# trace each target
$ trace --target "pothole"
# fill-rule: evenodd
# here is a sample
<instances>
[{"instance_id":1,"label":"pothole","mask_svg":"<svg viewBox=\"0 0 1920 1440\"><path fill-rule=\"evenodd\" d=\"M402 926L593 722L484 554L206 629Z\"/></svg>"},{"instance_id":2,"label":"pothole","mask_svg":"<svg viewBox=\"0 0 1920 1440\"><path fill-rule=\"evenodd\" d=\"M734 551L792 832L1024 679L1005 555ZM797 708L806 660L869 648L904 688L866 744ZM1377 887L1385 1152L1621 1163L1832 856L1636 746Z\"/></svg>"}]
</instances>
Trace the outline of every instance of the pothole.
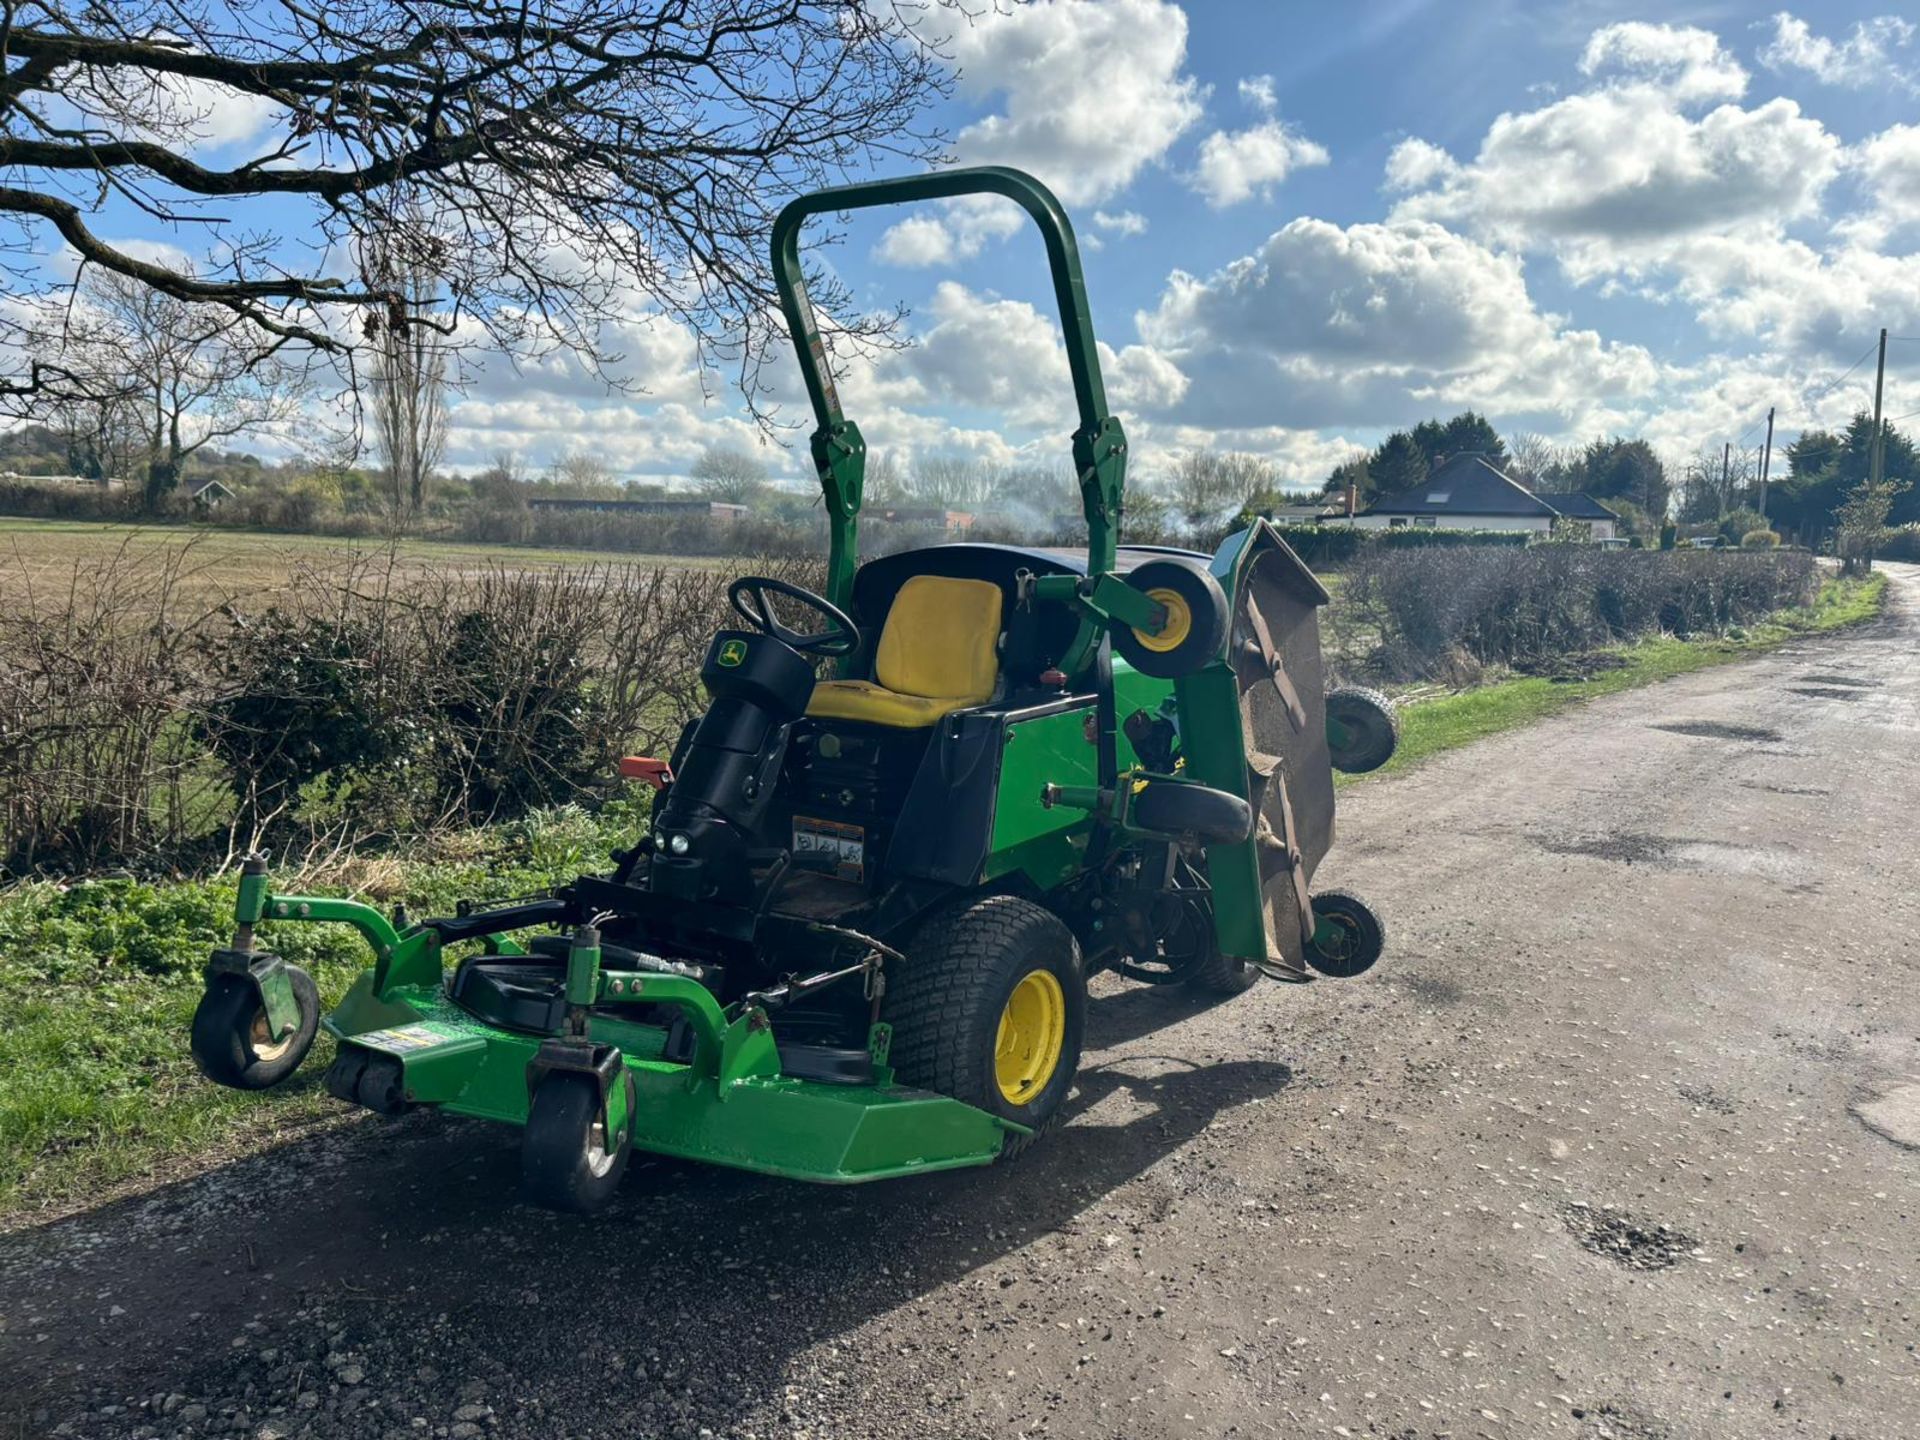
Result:
<instances>
[{"instance_id":1,"label":"pothole","mask_svg":"<svg viewBox=\"0 0 1920 1440\"><path fill-rule=\"evenodd\" d=\"M1669 860L1678 841L1666 837L1634 833L1574 839L1533 836L1535 843L1550 854L1577 855L1632 864L1656 864Z\"/></svg>"},{"instance_id":2,"label":"pothole","mask_svg":"<svg viewBox=\"0 0 1920 1440\"><path fill-rule=\"evenodd\" d=\"M1728 1096L1705 1083L1681 1083L1676 1088L1678 1094L1690 1104L1719 1114L1728 1115L1735 1113L1737 1104Z\"/></svg>"},{"instance_id":3,"label":"pothole","mask_svg":"<svg viewBox=\"0 0 1920 1440\"><path fill-rule=\"evenodd\" d=\"M1650 727L1665 732L1702 738L1774 743L1784 739L1780 732L1767 727L1712 721L1677 721L1657 724Z\"/></svg>"},{"instance_id":4,"label":"pothole","mask_svg":"<svg viewBox=\"0 0 1920 1440\"><path fill-rule=\"evenodd\" d=\"M1423 1003L1438 1006L1445 1006L1459 1003L1465 999L1465 992L1458 984L1440 977L1418 974L1396 976L1398 985L1415 999Z\"/></svg>"},{"instance_id":5,"label":"pothole","mask_svg":"<svg viewBox=\"0 0 1920 1440\"><path fill-rule=\"evenodd\" d=\"M1572 1416L1581 1426L1581 1435L1591 1435L1596 1440L1667 1440L1671 1433L1667 1425L1631 1406L1610 1401L1593 1406L1574 1406L1571 1411Z\"/></svg>"},{"instance_id":6,"label":"pothole","mask_svg":"<svg viewBox=\"0 0 1920 1440\"><path fill-rule=\"evenodd\" d=\"M1856 1104L1852 1112L1870 1131L1905 1149L1920 1150L1920 1084L1907 1084L1889 1091L1873 1100Z\"/></svg>"},{"instance_id":7,"label":"pothole","mask_svg":"<svg viewBox=\"0 0 1920 1440\"><path fill-rule=\"evenodd\" d=\"M1646 1221L1609 1207L1593 1207L1581 1202L1570 1202L1562 1212L1563 1223L1581 1247L1634 1271L1659 1271L1674 1266L1699 1244L1694 1238L1666 1224Z\"/></svg>"},{"instance_id":8,"label":"pothole","mask_svg":"<svg viewBox=\"0 0 1920 1440\"><path fill-rule=\"evenodd\" d=\"M1862 692L1856 689L1821 686L1795 686L1790 688L1791 693L1806 697L1856 703L1866 698Z\"/></svg>"},{"instance_id":9,"label":"pothole","mask_svg":"<svg viewBox=\"0 0 1920 1440\"><path fill-rule=\"evenodd\" d=\"M1609 835L1576 837L1529 835L1529 839L1548 854L1580 856L1627 864L1643 864L1734 875L1762 875L1788 881L1798 880L1803 865L1790 852L1736 845L1720 841L1627 832Z\"/></svg>"},{"instance_id":10,"label":"pothole","mask_svg":"<svg viewBox=\"0 0 1920 1440\"><path fill-rule=\"evenodd\" d=\"M1826 787L1812 786L1796 786L1754 781L1739 781L1743 787L1767 793L1782 795L1819 797L1831 795L1831 789Z\"/></svg>"},{"instance_id":11,"label":"pothole","mask_svg":"<svg viewBox=\"0 0 1920 1440\"><path fill-rule=\"evenodd\" d=\"M1802 681L1813 684L1854 688L1879 688L1882 682L1837 674L1819 673L1811 673L1799 677Z\"/></svg>"}]
</instances>

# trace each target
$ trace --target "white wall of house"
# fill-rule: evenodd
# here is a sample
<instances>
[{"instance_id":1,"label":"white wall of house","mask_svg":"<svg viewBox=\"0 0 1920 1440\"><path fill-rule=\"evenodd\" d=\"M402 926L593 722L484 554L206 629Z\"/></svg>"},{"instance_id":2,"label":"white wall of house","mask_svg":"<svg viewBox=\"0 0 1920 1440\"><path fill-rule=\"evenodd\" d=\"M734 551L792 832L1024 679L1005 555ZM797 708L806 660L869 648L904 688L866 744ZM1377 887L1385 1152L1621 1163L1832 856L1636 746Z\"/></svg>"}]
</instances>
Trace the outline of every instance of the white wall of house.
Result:
<instances>
[{"instance_id":1,"label":"white wall of house","mask_svg":"<svg viewBox=\"0 0 1920 1440\"><path fill-rule=\"evenodd\" d=\"M1432 516L1393 516L1356 515L1351 522L1355 527L1365 529L1383 529L1407 527L1510 532L1515 531L1544 534L1551 531L1551 517L1446 515Z\"/></svg>"}]
</instances>

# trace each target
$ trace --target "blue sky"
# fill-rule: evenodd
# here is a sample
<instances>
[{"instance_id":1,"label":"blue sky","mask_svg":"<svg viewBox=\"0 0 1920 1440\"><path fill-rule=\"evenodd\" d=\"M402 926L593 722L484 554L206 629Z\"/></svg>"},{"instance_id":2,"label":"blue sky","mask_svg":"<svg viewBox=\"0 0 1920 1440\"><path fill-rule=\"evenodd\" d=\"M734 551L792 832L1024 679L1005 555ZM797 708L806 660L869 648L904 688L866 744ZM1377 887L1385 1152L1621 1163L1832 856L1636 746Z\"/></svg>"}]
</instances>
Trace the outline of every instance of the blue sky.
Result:
<instances>
[{"instance_id":1,"label":"blue sky","mask_svg":"<svg viewBox=\"0 0 1920 1440\"><path fill-rule=\"evenodd\" d=\"M1082 237L1097 331L1109 352L1109 393L1136 440L1136 476L1147 480L1185 448L1207 444L1260 452L1303 485L1393 428L1472 405L1500 426L1570 444L1604 433L1644 434L1673 459L1755 433L1769 403L1785 436L1866 405L1865 372L1832 384L1883 326L1920 337L1920 33L1885 5L1526 5L1517 0L1373 0L1347 5L1220 0L1041 0L950 29L957 91L939 113L960 161L1020 164L1060 192ZM1073 416L1038 244L1001 208L961 205L857 219L833 262L864 305L910 305L913 349L851 362L842 393L874 445L897 456L965 453L988 461L1064 457ZM645 399L605 397L576 366L484 367L455 408L451 463L466 468L510 448L539 466L565 450L589 450L633 477L680 475L705 443L761 443L718 376L703 373L690 340L664 323L637 318L623 339ZM1891 352L1889 413L1920 409L1920 342L1899 340ZM768 459L797 477L801 449L772 447ZM129 220L120 238L166 239Z\"/></svg>"}]
</instances>

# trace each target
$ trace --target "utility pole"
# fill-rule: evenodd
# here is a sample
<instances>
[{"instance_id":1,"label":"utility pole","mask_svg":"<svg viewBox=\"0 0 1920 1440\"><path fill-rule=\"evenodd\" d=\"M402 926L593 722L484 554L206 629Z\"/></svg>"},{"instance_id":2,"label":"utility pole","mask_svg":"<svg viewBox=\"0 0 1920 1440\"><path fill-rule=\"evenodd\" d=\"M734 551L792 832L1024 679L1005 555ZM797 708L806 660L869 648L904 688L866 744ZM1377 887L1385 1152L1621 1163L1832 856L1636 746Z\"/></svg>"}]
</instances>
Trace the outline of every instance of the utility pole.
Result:
<instances>
[{"instance_id":1,"label":"utility pole","mask_svg":"<svg viewBox=\"0 0 1920 1440\"><path fill-rule=\"evenodd\" d=\"M1870 481L1876 488L1882 479L1883 459L1883 397L1886 351L1888 336L1887 328L1882 327L1879 336L1878 363L1875 386L1873 432L1870 450Z\"/></svg>"},{"instance_id":2,"label":"utility pole","mask_svg":"<svg viewBox=\"0 0 1920 1440\"><path fill-rule=\"evenodd\" d=\"M1723 449L1723 465L1719 491L1719 510L1721 519L1725 517L1730 496L1730 454L1731 442L1725 442Z\"/></svg>"},{"instance_id":3,"label":"utility pole","mask_svg":"<svg viewBox=\"0 0 1920 1440\"><path fill-rule=\"evenodd\" d=\"M1764 521L1766 517L1768 484L1770 465L1771 444L1773 436L1775 412L1774 407L1770 407L1767 418L1767 428L1760 474L1758 511Z\"/></svg>"}]
</instances>

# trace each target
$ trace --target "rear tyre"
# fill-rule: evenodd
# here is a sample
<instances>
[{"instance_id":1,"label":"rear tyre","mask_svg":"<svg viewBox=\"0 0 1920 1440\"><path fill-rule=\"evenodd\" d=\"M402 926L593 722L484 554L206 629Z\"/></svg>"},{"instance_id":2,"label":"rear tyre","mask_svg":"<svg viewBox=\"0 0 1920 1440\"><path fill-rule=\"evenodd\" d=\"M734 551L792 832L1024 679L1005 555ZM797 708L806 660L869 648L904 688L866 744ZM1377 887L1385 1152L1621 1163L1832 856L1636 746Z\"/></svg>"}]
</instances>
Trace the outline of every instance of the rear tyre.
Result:
<instances>
[{"instance_id":1,"label":"rear tyre","mask_svg":"<svg viewBox=\"0 0 1920 1440\"><path fill-rule=\"evenodd\" d=\"M217 975L204 993L195 1012L190 1035L190 1050L202 1074L216 1083L243 1091L268 1088L291 1075L307 1056L317 1033L321 1005L312 977L296 966L285 966L299 1013L295 1028L277 1041L273 1036L256 986L248 978L232 974Z\"/></svg>"},{"instance_id":2,"label":"rear tyre","mask_svg":"<svg viewBox=\"0 0 1920 1440\"><path fill-rule=\"evenodd\" d=\"M632 1078L623 1073L621 1079L627 1087L628 1125L610 1138L602 1121L599 1088L591 1076L555 1071L542 1080L535 1092L522 1141L522 1193L529 1202L549 1209L576 1214L595 1214L614 1198L631 1156L631 1119L635 1101Z\"/></svg>"},{"instance_id":3,"label":"rear tyre","mask_svg":"<svg viewBox=\"0 0 1920 1440\"><path fill-rule=\"evenodd\" d=\"M1218 654L1228 634L1229 608L1223 590L1202 561L1168 557L1146 562L1125 575L1125 582L1166 609L1167 621L1157 634L1117 624L1113 630L1113 644L1134 671L1154 678L1175 679L1195 672Z\"/></svg>"},{"instance_id":4,"label":"rear tyre","mask_svg":"<svg viewBox=\"0 0 1920 1440\"><path fill-rule=\"evenodd\" d=\"M1359 897L1345 890L1331 890L1311 897L1316 929L1312 942L1305 947L1305 959L1314 970L1333 978L1349 978L1365 972L1381 957L1387 939L1383 920Z\"/></svg>"},{"instance_id":5,"label":"rear tyre","mask_svg":"<svg viewBox=\"0 0 1920 1440\"><path fill-rule=\"evenodd\" d=\"M1032 1129L1032 1136L1006 1135L1001 1157L1015 1156L1058 1122L1080 1060L1087 1000L1077 944L1068 928L1048 910L1017 896L995 895L975 898L924 923L907 949L907 961L892 979L885 1012L894 1029L889 1059L903 1083L941 1093Z\"/></svg>"},{"instance_id":6,"label":"rear tyre","mask_svg":"<svg viewBox=\"0 0 1920 1440\"><path fill-rule=\"evenodd\" d=\"M1360 687L1337 687L1326 696L1326 726L1330 757L1334 768L1346 773L1367 773L1387 763L1397 747L1399 731L1391 700L1376 690Z\"/></svg>"}]
</instances>

